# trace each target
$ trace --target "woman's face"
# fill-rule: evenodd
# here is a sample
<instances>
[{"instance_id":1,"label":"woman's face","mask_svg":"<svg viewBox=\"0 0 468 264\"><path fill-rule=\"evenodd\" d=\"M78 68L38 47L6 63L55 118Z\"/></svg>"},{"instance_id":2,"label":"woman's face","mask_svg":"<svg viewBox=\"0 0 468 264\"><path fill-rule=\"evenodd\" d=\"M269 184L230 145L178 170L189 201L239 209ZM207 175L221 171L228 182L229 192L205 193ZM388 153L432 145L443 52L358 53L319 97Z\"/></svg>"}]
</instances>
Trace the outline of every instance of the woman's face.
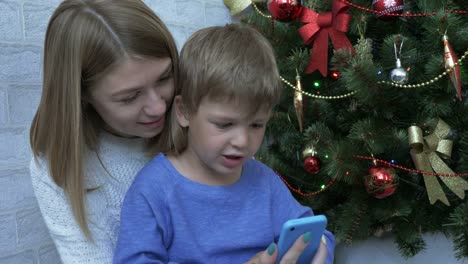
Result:
<instances>
[{"instance_id":1,"label":"woman's face","mask_svg":"<svg viewBox=\"0 0 468 264\"><path fill-rule=\"evenodd\" d=\"M108 132L125 137L135 137L150 138L159 134L162 130L165 124L165 114L171 104L174 94L174 83L172 67L172 62L170 58L153 58L149 59L137 58L128 58L113 69L99 81L97 85L91 89L86 101L90 103L105 123L105 128Z\"/></svg>"}]
</instances>

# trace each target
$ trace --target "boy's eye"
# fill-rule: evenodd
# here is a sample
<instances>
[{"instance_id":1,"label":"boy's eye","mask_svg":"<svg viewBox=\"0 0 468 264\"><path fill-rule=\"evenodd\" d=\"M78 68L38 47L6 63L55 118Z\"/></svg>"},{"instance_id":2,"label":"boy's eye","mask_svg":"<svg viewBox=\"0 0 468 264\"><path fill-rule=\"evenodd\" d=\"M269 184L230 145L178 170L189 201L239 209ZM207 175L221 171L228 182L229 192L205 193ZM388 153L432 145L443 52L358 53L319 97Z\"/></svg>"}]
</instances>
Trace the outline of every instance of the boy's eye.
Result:
<instances>
[{"instance_id":1,"label":"boy's eye","mask_svg":"<svg viewBox=\"0 0 468 264\"><path fill-rule=\"evenodd\" d=\"M253 128L263 128L265 125L262 123L255 123L251 125Z\"/></svg>"},{"instance_id":2,"label":"boy's eye","mask_svg":"<svg viewBox=\"0 0 468 264\"><path fill-rule=\"evenodd\" d=\"M216 127L221 129L225 129L231 126L233 124L231 123L214 123Z\"/></svg>"}]
</instances>

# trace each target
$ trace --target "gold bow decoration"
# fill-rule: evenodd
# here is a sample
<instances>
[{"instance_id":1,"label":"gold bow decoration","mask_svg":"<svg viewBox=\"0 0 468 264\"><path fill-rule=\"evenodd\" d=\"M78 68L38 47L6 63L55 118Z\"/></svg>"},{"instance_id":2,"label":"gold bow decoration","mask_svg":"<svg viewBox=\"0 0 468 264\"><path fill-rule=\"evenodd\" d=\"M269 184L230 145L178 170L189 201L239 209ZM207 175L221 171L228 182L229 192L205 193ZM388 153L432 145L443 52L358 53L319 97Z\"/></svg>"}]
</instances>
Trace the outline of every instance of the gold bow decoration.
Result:
<instances>
[{"instance_id":1,"label":"gold bow decoration","mask_svg":"<svg viewBox=\"0 0 468 264\"><path fill-rule=\"evenodd\" d=\"M422 128L415 126L408 127L409 143L411 148L410 153L415 166L419 171L428 172L435 172L439 174L455 174L444 162L442 158L446 159L451 157L452 148L453 144L452 140L446 139L451 129L449 125L439 118L433 132L423 138ZM423 174L424 180L430 203L433 204L438 200L449 206L450 204L436 176ZM468 182L457 176L446 177L442 176L440 178L451 191L457 195L460 199L464 199L465 195L465 190L468 190Z\"/></svg>"},{"instance_id":2,"label":"gold bow decoration","mask_svg":"<svg viewBox=\"0 0 468 264\"><path fill-rule=\"evenodd\" d=\"M228 9L229 9L232 16L236 15L241 12L254 2L255 3L265 2L267 0L224 0L224 3Z\"/></svg>"}]
</instances>

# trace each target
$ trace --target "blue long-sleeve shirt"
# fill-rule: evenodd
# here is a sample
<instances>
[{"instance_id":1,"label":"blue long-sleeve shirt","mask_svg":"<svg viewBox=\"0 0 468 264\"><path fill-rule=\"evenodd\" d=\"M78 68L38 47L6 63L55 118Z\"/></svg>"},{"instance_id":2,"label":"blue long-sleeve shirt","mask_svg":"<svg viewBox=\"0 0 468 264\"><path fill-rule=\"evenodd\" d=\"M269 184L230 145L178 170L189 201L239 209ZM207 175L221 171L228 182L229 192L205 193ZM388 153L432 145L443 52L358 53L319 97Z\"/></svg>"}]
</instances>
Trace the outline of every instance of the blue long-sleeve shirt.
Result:
<instances>
[{"instance_id":1,"label":"blue long-sleeve shirt","mask_svg":"<svg viewBox=\"0 0 468 264\"><path fill-rule=\"evenodd\" d=\"M251 259L255 254L267 248L270 243L277 240L283 224L286 220L314 215L312 210L299 204L294 198L279 177L269 168L260 162L252 159L245 163L240 179L236 183L226 186L209 186L192 181L180 174L163 154L159 154L142 169L126 195L122 208L120 232L114 257L114 264L129 263L220 263L224 264L233 263L239 264ZM333 235L326 231L328 255L326 263L332 263L335 244Z\"/></svg>"}]
</instances>

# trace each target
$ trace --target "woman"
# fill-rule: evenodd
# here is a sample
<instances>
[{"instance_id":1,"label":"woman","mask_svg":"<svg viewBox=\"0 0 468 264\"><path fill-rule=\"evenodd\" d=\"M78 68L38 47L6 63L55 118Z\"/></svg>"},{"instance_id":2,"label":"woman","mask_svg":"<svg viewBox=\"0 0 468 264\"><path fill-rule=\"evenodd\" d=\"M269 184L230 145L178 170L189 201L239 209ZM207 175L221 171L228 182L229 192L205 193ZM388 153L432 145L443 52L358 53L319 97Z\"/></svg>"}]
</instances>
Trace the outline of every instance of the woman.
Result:
<instances>
[{"instance_id":1,"label":"woman","mask_svg":"<svg viewBox=\"0 0 468 264\"><path fill-rule=\"evenodd\" d=\"M43 88L41 101L31 127L31 145L34 155L30 168L33 186L43 217L63 263L111 263L120 221L120 211L124 195L137 173L149 159L145 154L146 148L166 139L158 138L166 120L176 85L178 58L175 42L164 23L141 0L65 0L60 4L51 17L47 28L44 51ZM275 259L266 251L251 259L257 263L274 263ZM295 257L301 252L301 244L290 250L290 256Z\"/></svg>"},{"instance_id":2,"label":"woman","mask_svg":"<svg viewBox=\"0 0 468 264\"><path fill-rule=\"evenodd\" d=\"M175 42L163 22L141 1L117 0L69 0L61 3L50 19L47 29L44 52L43 89L41 101L31 127L30 139L34 157L30 167L33 186L43 216L63 263L111 263L116 240L122 199L137 172L149 160L144 154L149 139L156 139L164 126L167 111L173 98L178 56Z\"/></svg>"}]
</instances>

